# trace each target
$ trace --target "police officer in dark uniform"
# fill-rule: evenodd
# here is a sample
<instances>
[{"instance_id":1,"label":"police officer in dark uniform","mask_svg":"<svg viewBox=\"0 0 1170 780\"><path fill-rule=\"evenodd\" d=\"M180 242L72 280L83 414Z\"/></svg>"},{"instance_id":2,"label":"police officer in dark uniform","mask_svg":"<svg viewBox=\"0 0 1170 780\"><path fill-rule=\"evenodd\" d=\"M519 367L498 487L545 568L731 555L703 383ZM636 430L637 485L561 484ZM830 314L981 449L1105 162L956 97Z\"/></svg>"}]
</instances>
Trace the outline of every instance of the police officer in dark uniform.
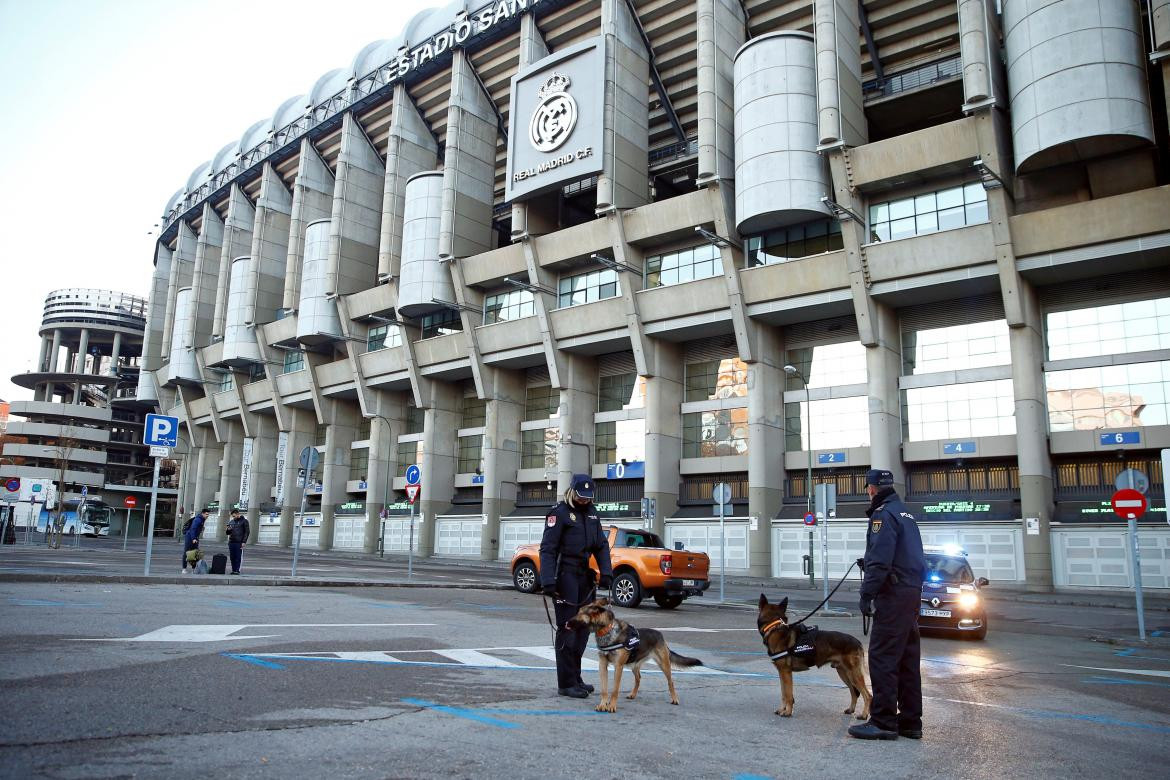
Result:
<instances>
[{"instance_id":1,"label":"police officer in dark uniform","mask_svg":"<svg viewBox=\"0 0 1170 780\"><path fill-rule=\"evenodd\" d=\"M874 617L869 647L869 667L873 696L869 721L849 728L850 735L862 739L892 740L901 736L920 740L922 733L922 706L918 618L922 584L926 566L919 531L912 515L894 490L892 472L872 468L866 475L866 490L871 499L865 556L863 562L864 577L861 589L860 608L863 615Z\"/></svg>"},{"instance_id":2,"label":"police officer in dark uniform","mask_svg":"<svg viewBox=\"0 0 1170 780\"><path fill-rule=\"evenodd\" d=\"M581 660L588 641L588 628L570 628L567 623L584 603L588 603L595 594L593 572L589 566L590 556L596 558L600 572L599 586L607 590L613 582L608 540L592 504L595 482L587 474L575 474L563 500L549 511L540 548L541 591L553 599L556 619L555 650L559 695L585 699L594 689L581 679Z\"/></svg>"}]
</instances>

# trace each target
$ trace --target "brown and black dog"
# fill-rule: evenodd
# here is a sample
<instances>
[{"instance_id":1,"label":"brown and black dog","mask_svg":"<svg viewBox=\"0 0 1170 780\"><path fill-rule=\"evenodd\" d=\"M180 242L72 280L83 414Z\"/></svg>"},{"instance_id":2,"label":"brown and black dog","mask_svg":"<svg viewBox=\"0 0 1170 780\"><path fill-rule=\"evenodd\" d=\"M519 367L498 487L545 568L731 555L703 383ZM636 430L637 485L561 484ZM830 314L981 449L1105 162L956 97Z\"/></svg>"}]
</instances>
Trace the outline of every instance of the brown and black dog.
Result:
<instances>
[{"instance_id":1,"label":"brown and black dog","mask_svg":"<svg viewBox=\"0 0 1170 780\"><path fill-rule=\"evenodd\" d=\"M632 665L635 683L627 699L634 700L640 687L641 668L647 660L653 659L663 672L669 687L671 705L679 704L671 673L672 662L679 666L701 666L701 660L680 655L670 650L661 632L653 629L636 629L617 617L608 607L608 598L601 598L585 606L569 621L570 625L586 627L596 636L599 656L600 700L595 711L615 713L624 666ZM614 663L614 683L611 691L608 687L608 664Z\"/></svg>"},{"instance_id":2,"label":"brown and black dog","mask_svg":"<svg viewBox=\"0 0 1170 780\"><path fill-rule=\"evenodd\" d=\"M792 673L807 670L813 666L820 667L827 663L832 666L850 691L851 697L850 706L843 712L850 715L855 712L859 694L863 701L863 711L855 715L858 720L868 720L872 696L867 687L864 672L864 650L859 640L850 634L833 631L819 631L813 636L801 633L800 629L788 624L786 611L788 603L787 597L775 604L769 603L765 595L761 592L757 625L769 655L779 674L782 694L781 708L774 713L787 718L792 715L794 701ZM803 642L808 650L799 654L794 653Z\"/></svg>"}]
</instances>

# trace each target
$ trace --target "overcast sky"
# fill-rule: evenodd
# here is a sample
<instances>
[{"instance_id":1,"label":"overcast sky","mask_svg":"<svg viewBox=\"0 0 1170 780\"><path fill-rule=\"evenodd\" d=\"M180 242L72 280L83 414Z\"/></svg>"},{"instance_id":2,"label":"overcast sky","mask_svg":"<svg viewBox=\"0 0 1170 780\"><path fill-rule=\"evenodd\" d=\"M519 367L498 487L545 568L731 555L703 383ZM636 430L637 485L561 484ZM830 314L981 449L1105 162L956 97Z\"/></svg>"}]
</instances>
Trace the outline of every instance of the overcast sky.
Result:
<instances>
[{"instance_id":1,"label":"overcast sky","mask_svg":"<svg viewBox=\"0 0 1170 780\"><path fill-rule=\"evenodd\" d=\"M10 383L10 376L33 369L39 353L39 325L46 293L62 287L93 287L147 296L153 258L154 230L169 197L184 185L191 172L256 121L269 118L287 97L308 93L319 76L332 69L349 67L357 51L373 40L396 37L416 11L443 3L433 0L181 0L0 0L0 199L0 268L3 272L0 329L0 400L29 400L33 393Z\"/></svg>"}]
</instances>

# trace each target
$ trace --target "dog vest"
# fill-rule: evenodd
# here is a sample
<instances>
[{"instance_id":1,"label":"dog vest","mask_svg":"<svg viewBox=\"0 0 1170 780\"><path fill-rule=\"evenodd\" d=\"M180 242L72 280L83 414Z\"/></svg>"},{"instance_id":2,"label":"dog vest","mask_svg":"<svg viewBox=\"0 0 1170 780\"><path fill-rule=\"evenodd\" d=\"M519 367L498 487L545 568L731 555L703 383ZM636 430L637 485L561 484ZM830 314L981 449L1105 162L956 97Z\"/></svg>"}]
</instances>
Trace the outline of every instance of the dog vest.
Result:
<instances>
[{"instance_id":1,"label":"dog vest","mask_svg":"<svg viewBox=\"0 0 1170 780\"><path fill-rule=\"evenodd\" d=\"M627 626L627 639L623 642L609 643L605 638L617 632L617 625L614 623L614 627L604 635L597 634L597 650L600 652L611 652L623 647L631 652L641 643L637 629L632 626Z\"/></svg>"},{"instance_id":2,"label":"dog vest","mask_svg":"<svg viewBox=\"0 0 1170 780\"><path fill-rule=\"evenodd\" d=\"M819 630L817 626L806 626L800 623L796 628L798 634L794 645L790 649L775 653L770 653L769 658L774 661L785 657L792 656L811 663L815 656L815 643Z\"/></svg>"}]
</instances>

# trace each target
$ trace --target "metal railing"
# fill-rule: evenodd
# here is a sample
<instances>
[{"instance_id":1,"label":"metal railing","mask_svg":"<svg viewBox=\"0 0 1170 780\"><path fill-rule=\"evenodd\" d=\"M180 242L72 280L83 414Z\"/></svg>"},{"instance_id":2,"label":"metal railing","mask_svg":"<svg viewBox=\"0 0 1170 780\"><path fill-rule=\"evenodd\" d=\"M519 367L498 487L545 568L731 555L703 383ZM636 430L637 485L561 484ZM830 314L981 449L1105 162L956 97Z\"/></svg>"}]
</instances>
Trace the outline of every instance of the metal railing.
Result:
<instances>
[{"instance_id":1,"label":"metal railing","mask_svg":"<svg viewBox=\"0 0 1170 780\"><path fill-rule=\"evenodd\" d=\"M863 84L863 93L865 100L886 97L913 90L936 83L960 78L962 69L961 56L955 55L944 59L931 62L894 74L886 74L884 80L872 80Z\"/></svg>"}]
</instances>

